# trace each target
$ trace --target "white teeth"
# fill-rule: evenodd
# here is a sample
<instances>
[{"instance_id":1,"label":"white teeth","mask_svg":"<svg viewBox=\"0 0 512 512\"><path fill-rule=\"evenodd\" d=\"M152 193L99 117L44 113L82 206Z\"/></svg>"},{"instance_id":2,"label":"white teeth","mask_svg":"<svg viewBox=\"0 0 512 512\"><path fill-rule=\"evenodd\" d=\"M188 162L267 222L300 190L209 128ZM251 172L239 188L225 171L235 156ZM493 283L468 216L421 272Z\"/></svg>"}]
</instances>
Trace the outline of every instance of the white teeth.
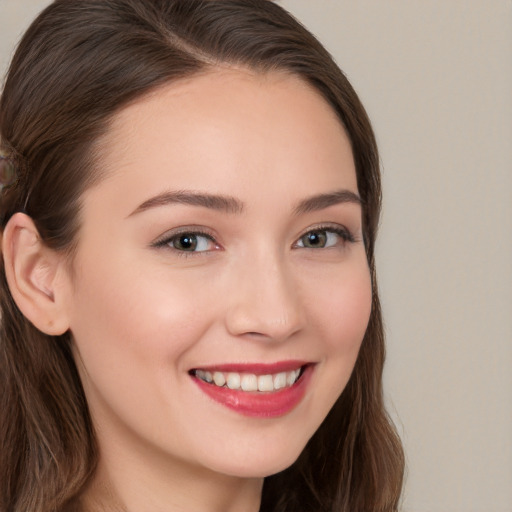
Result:
<instances>
[{"instance_id":1,"label":"white teeth","mask_svg":"<svg viewBox=\"0 0 512 512\"><path fill-rule=\"evenodd\" d=\"M231 389L240 389L241 378L239 373L229 373L226 380L227 386Z\"/></svg>"},{"instance_id":2,"label":"white teeth","mask_svg":"<svg viewBox=\"0 0 512 512\"><path fill-rule=\"evenodd\" d=\"M226 382L226 380L223 373L219 372L214 372L213 375L213 381L215 384L216 385L220 387L224 385ZM196 374L197 376L197 371Z\"/></svg>"},{"instance_id":3,"label":"white teeth","mask_svg":"<svg viewBox=\"0 0 512 512\"><path fill-rule=\"evenodd\" d=\"M195 370L195 376L204 381L220 387L226 386L230 389L237 390L242 390L248 392L270 392L279 390L293 385L298 380L301 370L300 368L292 371L257 376L253 374L249 374L233 372L224 373L219 371L213 372L202 370Z\"/></svg>"},{"instance_id":4,"label":"white teeth","mask_svg":"<svg viewBox=\"0 0 512 512\"><path fill-rule=\"evenodd\" d=\"M286 372L281 372L283 373L276 374L274 378L273 384L275 390L278 390L285 387L287 383L287 377Z\"/></svg>"},{"instance_id":5,"label":"white teeth","mask_svg":"<svg viewBox=\"0 0 512 512\"><path fill-rule=\"evenodd\" d=\"M258 390L261 391L273 391L274 389L273 380L272 375L263 375L258 377Z\"/></svg>"},{"instance_id":6,"label":"white teeth","mask_svg":"<svg viewBox=\"0 0 512 512\"><path fill-rule=\"evenodd\" d=\"M287 372L286 377L286 384L289 386L293 385L293 384L297 379L300 372L300 370L296 370L296 371Z\"/></svg>"},{"instance_id":7,"label":"white teeth","mask_svg":"<svg viewBox=\"0 0 512 512\"><path fill-rule=\"evenodd\" d=\"M258 381L256 376L252 374L244 374L241 379L241 389L245 391L257 391L258 389Z\"/></svg>"}]
</instances>

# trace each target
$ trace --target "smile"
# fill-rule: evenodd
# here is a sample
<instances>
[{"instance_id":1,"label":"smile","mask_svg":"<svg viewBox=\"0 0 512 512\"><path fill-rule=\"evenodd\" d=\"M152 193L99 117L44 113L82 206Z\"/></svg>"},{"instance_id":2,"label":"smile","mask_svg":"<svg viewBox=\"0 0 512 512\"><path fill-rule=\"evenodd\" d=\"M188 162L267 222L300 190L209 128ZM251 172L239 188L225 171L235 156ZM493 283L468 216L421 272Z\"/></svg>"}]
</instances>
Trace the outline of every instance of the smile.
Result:
<instances>
[{"instance_id":1,"label":"smile","mask_svg":"<svg viewBox=\"0 0 512 512\"><path fill-rule=\"evenodd\" d=\"M246 416L269 418L282 416L292 411L302 400L306 393L315 365L310 363L292 361L270 365L235 365L211 368L203 368L193 369L189 373L195 383L204 394L215 402Z\"/></svg>"},{"instance_id":2,"label":"smile","mask_svg":"<svg viewBox=\"0 0 512 512\"><path fill-rule=\"evenodd\" d=\"M241 390L247 392L273 392L294 385L301 373L302 369L298 368L294 370L272 374L258 375L251 373L223 372L217 371L213 372L199 369L194 371L195 376L205 382L220 387L226 387L233 390Z\"/></svg>"}]
</instances>

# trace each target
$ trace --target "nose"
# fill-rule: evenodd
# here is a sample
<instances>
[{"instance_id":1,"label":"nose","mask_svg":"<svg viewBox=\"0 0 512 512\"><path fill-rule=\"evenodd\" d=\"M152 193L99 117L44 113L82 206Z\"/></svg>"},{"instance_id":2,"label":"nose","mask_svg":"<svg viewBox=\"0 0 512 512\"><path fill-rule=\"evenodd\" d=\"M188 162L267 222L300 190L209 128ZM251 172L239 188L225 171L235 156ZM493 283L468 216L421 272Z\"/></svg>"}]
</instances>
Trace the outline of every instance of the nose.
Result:
<instances>
[{"instance_id":1,"label":"nose","mask_svg":"<svg viewBox=\"0 0 512 512\"><path fill-rule=\"evenodd\" d=\"M231 335L258 338L270 341L285 341L304 327L305 316L298 291L297 277L292 270L276 257L272 258L266 256L240 264L240 269L233 274L229 293L230 297L228 310L226 314L226 328Z\"/></svg>"}]
</instances>

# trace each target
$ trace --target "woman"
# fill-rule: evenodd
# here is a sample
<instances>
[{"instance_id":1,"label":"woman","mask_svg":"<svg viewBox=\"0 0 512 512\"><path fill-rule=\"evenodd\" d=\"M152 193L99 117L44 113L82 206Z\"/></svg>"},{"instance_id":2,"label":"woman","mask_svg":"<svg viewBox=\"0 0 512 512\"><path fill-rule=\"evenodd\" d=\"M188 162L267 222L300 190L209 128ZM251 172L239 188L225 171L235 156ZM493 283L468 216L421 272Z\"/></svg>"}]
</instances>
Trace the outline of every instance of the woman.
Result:
<instances>
[{"instance_id":1,"label":"woman","mask_svg":"<svg viewBox=\"0 0 512 512\"><path fill-rule=\"evenodd\" d=\"M370 123L353 89L322 46L281 8L266 0L56 0L30 26L12 61L0 104L0 128L5 179L0 206L3 234L1 372L0 495L2 511L109 510L138 511L396 511L402 482L403 460L400 442L384 410L381 385L384 349L373 252L380 205L378 155Z\"/></svg>"}]
</instances>

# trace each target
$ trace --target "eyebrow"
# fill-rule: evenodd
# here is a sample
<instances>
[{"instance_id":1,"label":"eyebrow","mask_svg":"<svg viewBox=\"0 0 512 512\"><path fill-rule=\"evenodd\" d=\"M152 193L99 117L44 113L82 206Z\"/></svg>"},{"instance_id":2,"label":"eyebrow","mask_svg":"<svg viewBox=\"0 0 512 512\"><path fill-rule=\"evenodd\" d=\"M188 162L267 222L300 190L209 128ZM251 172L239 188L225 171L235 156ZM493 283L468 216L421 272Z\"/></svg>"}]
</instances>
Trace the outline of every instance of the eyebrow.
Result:
<instances>
[{"instance_id":1,"label":"eyebrow","mask_svg":"<svg viewBox=\"0 0 512 512\"><path fill-rule=\"evenodd\" d=\"M174 204L183 204L202 207L234 214L242 213L244 206L242 202L233 197L206 193L202 193L191 191L170 191L155 196L145 201L132 212L129 216L131 216L146 210L156 207Z\"/></svg>"},{"instance_id":2,"label":"eyebrow","mask_svg":"<svg viewBox=\"0 0 512 512\"><path fill-rule=\"evenodd\" d=\"M295 209L295 214L297 215L322 210L334 205L348 203L356 204L362 207L362 201L359 195L352 191L343 189L345 190L340 190L330 193L315 195L300 202Z\"/></svg>"},{"instance_id":3,"label":"eyebrow","mask_svg":"<svg viewBox=\"0 0 512 512\"><path fill-rule=\"evenodd\" d=\"M176 204L183 204L202 207L232 214L241 214L244 210L244 205L239 199L229 196L181 190L182 191L169 191L155 196L145 201L134 210L128 217L152 208ZM294 214L297 215L321 210L337 204L349 203L362 205L362 201L359 195L349 190L339 190L334 192L319 194L303 200L298 203L294 210Z\"/></svg>"}]
</instances>

